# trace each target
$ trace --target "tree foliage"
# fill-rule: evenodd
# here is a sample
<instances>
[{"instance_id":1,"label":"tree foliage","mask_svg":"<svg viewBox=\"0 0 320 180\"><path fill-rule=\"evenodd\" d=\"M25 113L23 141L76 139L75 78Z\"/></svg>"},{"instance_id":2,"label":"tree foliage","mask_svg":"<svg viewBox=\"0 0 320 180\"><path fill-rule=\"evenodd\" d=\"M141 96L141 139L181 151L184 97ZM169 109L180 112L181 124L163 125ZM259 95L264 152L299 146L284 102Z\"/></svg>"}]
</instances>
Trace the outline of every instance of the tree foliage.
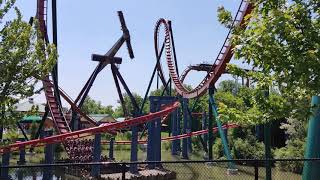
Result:
<instances>
[{"instance_id":1,"label":"tree foliage","mask_svg":"<svg viewBox=\"0 0 320 180\"><path fill-rule=\"evenodd\" d=\"M244 61L260 69L264 76L272 77L282 91L287 91L291 92L298 88L305 90L310 94L320 94L320 76L320 13L318 0L297 0L293 1L285 0L257 0L252 2L254 6L253 12L245 18L251 18L247 23L247 29L242 29L237 26L233 32L234 36L232 41L235 46L235 57ZM220 11L220 14L225 14L225 11ZM222 24L227 20L221 20Z\"/></svg>"},{"instance_id":2,"label":"tree foliage","mask_svg":"<svg viewBox=\"0 0 320 180\"><path fill-rule=\"evenodd\" d=\"M22 16L18 8L14 7L15 0L8 1L0 1L0 21L1 25L0 34L0 100L1 128L5 123L6 125L15 124L14 121L17 118L18 114L14 112L14 106L18 101L34 94L34 85L46 75L51 69L56 59L56 52L53 45L46 46L43 40L36 37L39 33L37 23L33 26L22 20ZM16 17L10 20L5 20L4 17L11 9L14 9Z\"/></svg>"},{"instance_id":3,"label":"tree foliage","mask_svg":"<svg viewBox=\"0 0 320 180\"><path fill-rule=\"evenodd\" d=\"M135 115L137 115L136 109L131 101L131 100L128 94L126 93L124 93L123 96L124 101L125 109L127 112L127 116L132 117ZM124 111L122 106L120 100L118 100L119 105L116 109L115 108L114 117L125 117ZM139 106L138 109L139 110L142 104L143 100L143 99L140 95L136 93L132 93L134 98L138 105ZM145 105L142 111L142 114L145 114L150 111L149 110L148 100L147 100Z\"/></svg>"},{"instance_id":4,"label":"tree foliage","mask_svg":"<svg viewBox=\"0 0 320 180\"><path fill-rule=\"evenodd\" d=\"M100 101L97 101L93 99L88 96L87 96L82 107L81 108L82 111L87 114L107 114L112 115L114 112L111 105L105 106L102 105Z\"/></svg>"},{"instance_id":5,"label":"tree foliage","mask_svg":"<svg viewBox=\"0 0 320 180\"><path fill-rule=\"evenodd\" d=\"M256 0L251 2L254 6L253 12L244 18L251 20L245 22L247 27L244 29L238 26L233 27L233 37L231 41L233 43L236 58L253 66L257 70L246 72L232 65L228 66L228 71L232 72L238 75L248 77L255 81L255 86L258 92L254 94L255 98L253 106L259 108L265 118L276 119L281 113L287 117L298 115L300 120L307 116L308 101L310 100L310 94L319 94L320 77L320 73L319 69L320 65L320 33L319 2L314 0L295 1L283 0ZM220 23L229 26L232 18L229 12L222 8L218 9ZM265 98L260 92L266 89L266 87L270 87L275 91L271 93L269 98Z\"/></svg>"}]
</instances>

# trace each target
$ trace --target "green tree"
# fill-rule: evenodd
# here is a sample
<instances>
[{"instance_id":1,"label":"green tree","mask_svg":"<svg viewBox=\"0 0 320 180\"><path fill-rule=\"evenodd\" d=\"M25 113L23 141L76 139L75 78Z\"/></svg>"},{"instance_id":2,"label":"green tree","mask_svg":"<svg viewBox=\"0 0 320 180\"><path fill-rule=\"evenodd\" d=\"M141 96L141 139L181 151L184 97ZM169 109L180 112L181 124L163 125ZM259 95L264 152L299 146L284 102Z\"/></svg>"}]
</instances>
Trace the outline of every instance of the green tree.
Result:
<instances>
[{"instance_id":1,"label":"green tree","mask_svg":"<svg viewBox=\"0 0 320 180\"><path fill-rule=\"evenodd\" d=\"M7 1L0 1L0 21L1 25L0 34L0 107L0 139L2 139L2 133L4 125L7 127L14 127L15 121L20 115L14 112L14 106L18 101L34 94L34 85L46 75L47 75L54 63L56 58L56 52L53 45L46 46L43 40L36 37L39 33L37 23L33 26L22 20L22 16L18 8L14 7L15 0L11 0ZM5 15L12 9L15 10L16 17L10 20L4 19Z\"/></svg>"},{"instance_id":2,"label":"green tree","mask_svg":"<svg viewBox=\"0 0 320 180\"><path fill-rule=\"evenodd\" d=\"M100 101L96 101L88 96L87 96L82 107L81 108L82 111L87 114L107 114L112 115L114 112L111 105L105 106L102 105Z\"/></svg>"},{"instance_id":3,"label":"green tree","mask_svg":"<svg viewBox=\"0 0 320 180\"><path fill-rule=\"evenodd\" d=\"M320 94L320 76L320 13L319 2L315 0L293 1L285 0L258 0L253 2L254 8L251 14L246 17L251 19L247 23L247 29L236 27L234 29L232 42L235 47L235 57L244 61L260 69L263 76L268 77L274 81L271 82L276 82L281 91L291 93L297 91L297 89L307 91L307 94ZM225 9L218 9L221 18L221 22L226 25L230 16L223 15L226 14ZM264 83L270 83L270 81L264 81Z\"/></svg>"},{"instance_id":4,"label":"green tree","mask_svg":"<svg viewBox=\"0 0 320 180\"><path fill-rule=\"evenodd\" d=\"M127 116L131 117L133 117L134 113L136 113L135 110L135 108L128 94L126 93L124 93L123 96L124 101L125 109L127 112ZM114 113L114 117L124 117L126 116L124 113L123 108L121 104L120 100L118 100L119 106L115 109ZM143 100L143 98L139 95L136 93L132 93L134 98L137 103L139 107L138 107L140 110ZM147 100L142 111L142 114L147 114L145 113L149 112L149 105L148 100Z\"/></svg>"},{"instance_id":5,"label":"green tree","mask_svg":"<svg viewBox=\"0 0 320 180\"><path fill-rule=\"evenodd\" d=\"M256 81L257 88L261 90L267 86L272 87L280 94L280 97L271 96L267 99L262 97L253 103L263 112L265 118L271 119L272 115L279 114L279 109L285 109L283 114L287 119L287 123L282 126L286 131L290 138L285 148L279 149L276 153L278 158L291 157L303 157L303 145L305 134L306 121L308 116L311 96L320 94L320 60L320 5L318 0L296 0L292 1L288 0L258 0L250 2L254 4L252 13L247 15L246 19L251 19L245 23L247 28L242 28L236 25L233 30L233 37L231 41L234 46L235 58L252 65L259 72L245 72L234 66L229 66L232 72L252 78ZM220 22L226 26L230 26L231 15L223 8L218 9ZM281 167L298 172L301 165L293 163L287 167L280 163Z\"/></svg>"}]
</instances>

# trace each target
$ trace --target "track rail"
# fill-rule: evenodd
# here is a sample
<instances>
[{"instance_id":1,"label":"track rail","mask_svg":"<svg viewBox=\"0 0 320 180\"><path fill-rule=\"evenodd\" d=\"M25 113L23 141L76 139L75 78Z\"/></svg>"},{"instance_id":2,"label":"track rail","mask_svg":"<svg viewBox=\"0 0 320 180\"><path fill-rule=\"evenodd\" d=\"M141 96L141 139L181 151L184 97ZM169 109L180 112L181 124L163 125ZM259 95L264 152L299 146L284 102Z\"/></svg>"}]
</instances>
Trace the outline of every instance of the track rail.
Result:
<instances>
[{"instance_id":1,"label":"track rail","mask_svg":"<svg viewBox=\"0 0 320 180\"><path fill-rule=\"evenodd\" d=\"M162 141L171 141L181 139L187 138L193 136L197 136L205 134L209 132L208 130L199 130L201 131L190 132L192 133L183 134L175 136L165 137L160 140ZM223 129L235 128L240 127L237 124L233 123L225 125L222 126ZM127 145L131 144L131 141L116 141L115 144L120 145ZM141 144L147 144L147 140L139 140L138 143ZM216 132L218 131L218 127L216 127L212 128L213 131ZM109 141L104 141L101 143L105 144L109 144Z\"/></svg>"},{"instance_id":2,"label":"track rail","mask_svg":"<svg viewBox=\"0 0 320 180\"><path fill-rule=\"evenodd\" d=\"M170 77L171 77L175 85L176 90L179 94L185 98L194 98L202 95L206 92L210 85L214 84L220 77L225 70L227 64L231 59L233 55L233 46L230 41L232 36L232 28L230 28L229 32L209 72L200 83L200 84L190 91L185 88L182 81L179 78L179 76L176 70L177 64L176 65L174 59L172 56L172 42L171 35L170 26L167 20L160 18L156 24L154 34L154 41L156 57L159 57L159 33L162 26L164 27L165 39L164 37L166 59ZM231 26L239 25L244 28L246 26L245 22L246 22L245 16L251 13L253 6L251 3L246 2L242 0L239 7L234 20ZM159 74L163 74L162 68L158 64L157 68L160 73ZM160 78L164 78L163 76Z\"/></svg>"},{"instance_id":3,"label":"track rail","mask_svg":"<svg viewBox=\"0 0 320 180\"><path fill-rule=\"evenodd\" d=\"M72 132L57 135L48 137L41 139L27 141L23 142L19 142L12 144L6 146L0 147L0 153L15 151L19 150L19 148L26 148L27 146L31 146L35 147L38 146L42 146L46 144L50 144L63 142L69 140L90 136L98 133L102 133L108 131L114 131L145 123L146 123L160 117L160 118L169 114L178 108L180 104L179 102L175 102L171 104L170 104L163 109L163 110L143 116L124 121L97 127L89 128Z\"/></svg>"},{"instance_id":4,"label":"track rail","mask_svg":"<svg viewBox=\"0 0 320 180\"><path fill-rule=\"evenodd\" d=\"M59 105L60 105L57 101L54 95L54 86L50 81L50 75L46 75L42 81L45 95L51 116L55 126L55 128L58 134L62 134L66 133L71 132L71 130L67 121L60 109ZM46 0L37 0L37 11L36 16L39 22L40 30L40 38L45 40L45 45L49 42L47 32L47 24L46 26L47 19L47 15L48 1Z\"/></svg>"},{"instance_id":5,"label":"track rail","mask_svg":"<svg viewBox=\"0 0 320 180\"><path fill-rule=\"evenodd\" d=\"M58 104L53 93L54 86L53 84L49 82L49 76L47 76L43 79L45 80L42 80L44 89L45 95L53 121L55 125L56 131L60 134L71 132L71 130L63 114L60 112Z\"/></svg>"}]
</instances>

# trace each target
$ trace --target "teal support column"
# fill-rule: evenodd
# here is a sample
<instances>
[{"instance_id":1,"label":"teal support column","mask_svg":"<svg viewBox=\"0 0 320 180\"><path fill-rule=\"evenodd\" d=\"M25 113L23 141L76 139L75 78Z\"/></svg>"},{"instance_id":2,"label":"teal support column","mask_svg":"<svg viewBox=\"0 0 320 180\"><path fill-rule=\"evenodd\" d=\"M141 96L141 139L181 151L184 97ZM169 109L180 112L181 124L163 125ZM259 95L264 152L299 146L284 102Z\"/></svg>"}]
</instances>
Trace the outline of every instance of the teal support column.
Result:
<instances>
[{"instance_id":1,"label":"teal support column","mask_svg":"<svg viewBox=\"0 0 320 180\"><path fill-rule=\"evenodd\" d=\"M213 160L213 137L214 139L213 134L213 130L212 132L213 124L213 108L212 108L213 106L210 100L209 101L208 118L208 160ZM209 90L209 98L212 95L214 90L213 87L210 87Z\"/></svg>"},{"instance_id":2,"label":"teal support column","mask_svg":"<svg viewBox=\"0 0 320 180\"><path fill-rule=\"evenodd\" d=\"M218 111L214 101L213 94L209 94L209 100L211 104L213 113L214 114L214 118L216 121L218 128L219 133L221 138L224 150L224 153L228 160L232 160L230 150L228 146L227 140L221 123L218 116ZM234 163L230 161L228 164L230 170L231 169L235 169Z\"/></svg>"},{"instance_id":3,"label":"teal support column","mask_svg":"<svg viewBox=\"0 0 320 180\"><path fill-rule=\"evenodd\" d=\"M314 96L312 97L311 106L311 114L308 126L307 144L305 154L305 158L320 158L320 105L320 96ZM308 180L319 179L320 175L320 162L318 161L306 161L304 162L303 175L303 180Z\"/></svg>"}]
</instances>

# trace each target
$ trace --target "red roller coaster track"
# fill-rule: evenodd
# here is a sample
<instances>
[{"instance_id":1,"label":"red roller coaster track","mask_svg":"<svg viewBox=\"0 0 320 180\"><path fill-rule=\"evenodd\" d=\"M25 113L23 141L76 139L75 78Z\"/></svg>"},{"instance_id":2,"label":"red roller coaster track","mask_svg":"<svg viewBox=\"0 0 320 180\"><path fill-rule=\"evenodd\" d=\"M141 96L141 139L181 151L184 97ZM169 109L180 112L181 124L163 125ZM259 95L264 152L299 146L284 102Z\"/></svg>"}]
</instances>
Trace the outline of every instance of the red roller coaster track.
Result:
<instances>
[{"instance_id":1,"label":"red roller coaster track","mask_svg":"<svg viewBox=\"0 0 320 180\"><path fill-rule=\"evenodd\" d=\"M99 133L105 132L114 133L119 130L148 122L160 117L165 117L179 107L179 102L174 102L174 103L164 107L160 111L143 116L120 122L71 132L68 122L64 116L60 111L58 107L59 104L54 96L54 86L51 82L49 76L46 76L42 81L46 98L58 135L53 136L40 139L14 143L6 146L0 147L0 153L14 151L31 146L33 147L38 146L42 146L46 144L58 143L93 135ZM176 70L176 65L173 60L171 46L171 36L168 23L165 19L161 19L157 22L154 35L156 55L159 57L158 39L160 27L163 25L165 29L165 43L166 58L170 75L175 85L177 92L185 98L193 98L204 94L210 85L216 82L224 71L227 63L228 63L233 55L232 46L229 40L231 39L231 29L229 32L217 57L206 77L202 81L195 89L188 91L184 86ZM37 17L40 23L40 28L43 37L47 42L48 38L46 31L47 5L47 0L38 0ZM240 26L245 26L245 16L250 13L253 7L250 3L245 3L242 1L236 15L233 25L240 22ZM58 88L61 95L72 107L75 110L84 117L91 123L96 125L96 123L89 117L85 114L81 112L77 106L65 92ZM193 132L186 134L165 138L162 140L174 140L207 133L209 130L200 130L202 131ZM163 73L160 65L157 67L162 79L164 79ZM225 125L224 128L237 127L234 123L229 125ZM240 16L239 21L237 18ZM213 130L216 131L215 127Z\"/></svg>"},{"instance_id":2,"label":"red roller coaster track","mask_svg":"<svg viewBox=\"0 0 320 180\"><path fill-rule=\"evenodd\" d=\"M210 85L212 85L218 80L221 75L225 70L227 64L231 59L233 55L233 47L230 41L232 35L231 33L232 29L230 29L228 34L219 53L212 66L210 70L203 80L200 83L197 87L190 91L185 88L182 81L179 78L177 71L177 64L173 61L172 52L172 45L171 34L169 26L170 26L168 21L162 18L157 22L155 29L154 34L155 49L156 57L160 57L159 50L159 32L162 26L164 26L165 36L164 40L165 48L166 59L169 71L170 76L175 84L176 91L185 98L194 98L202 95L206 92ZM245 16L251 12L253 7L252 4L242 0L238 10L232 25L233 28L238 22L240 26L245 27L245 20L246 22ZM162 69L160 63L157 67L161 79L164 79Z\"/></svg>"},{"instance_id":3,"label":"red roller coaster track","mask_svg":"<svg viewBox=\"0 0 320 180\"><path fill-rule=\"evenodd\" d=\"M146 123L160 117L166 116L170 113L177 109L180 105L179 102L174 102L174 103L167 106L162 110L157 112L131 119L124 121L97 127L89 128L72 132L57 135L48 137L41 139L33 140L11 144L3 147L0 147L0 151L1 153L11 151L15 151L22 147L33 146L42 146L46 144L58 143L63 142L69 140L80 138L93 135L98 133L102 133L108 131L114 131L119 130L140 124Z\"/></svg>"},{"instance_id":4,"label":"red roller coaster track","mask_svg":"<svg viewBox=\"0 0 320 180\"><path fill-rule=\"evenodd\" d=\"M160 140L162 141L171 141L181 139L187 138L193 136L197 136L202 135L208 133L208 130L202 130L198 131L192 132L185 134L183 134L175 136L165 137ZM232 123L231 124L227 124L222 126L223 129L235 128L240 127L236 124ZM116 141L115 144L123 145L127 145L131 144L131 141ZM146 144L147 142L147 140L139 140L138 143L141 144ZM217 133L218 129L219 128L215 127L212 130ZM110 143L108 142L110 141L104 141L101 143L106 144Z\"/></svg>"}]
</instances>

